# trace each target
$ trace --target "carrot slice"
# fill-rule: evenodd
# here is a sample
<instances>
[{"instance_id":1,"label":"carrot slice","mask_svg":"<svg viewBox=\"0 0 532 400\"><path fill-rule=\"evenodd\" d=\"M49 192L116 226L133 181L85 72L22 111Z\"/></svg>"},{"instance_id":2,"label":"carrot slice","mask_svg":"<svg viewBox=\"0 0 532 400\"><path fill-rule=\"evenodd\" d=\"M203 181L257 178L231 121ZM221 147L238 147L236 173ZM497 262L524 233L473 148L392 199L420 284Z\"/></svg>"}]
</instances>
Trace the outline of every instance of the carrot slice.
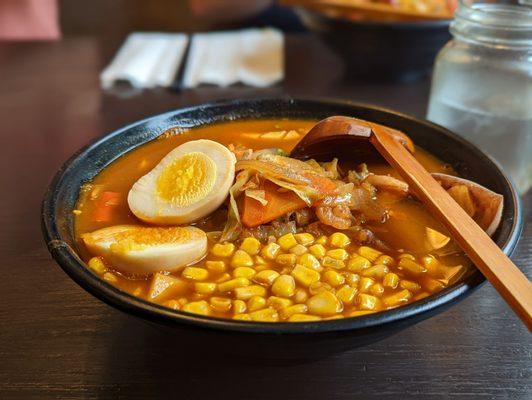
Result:
<instances>
[{"instance_id":1,"label":"carrot slice","mask_svg":"<svg viewBox=\"0 0 532 400\"><path fill-rule=\"evenodd\" d=\"M292 191L279 191L280 187L272 182L266 180L259 185L259 189L264 190L267 204L263 205L257 200L244 195L241 218L243 224L247 227L254 227L274 220L287 213L307 207L306 203L302 200Z\"/></svg>"}]
</instances>

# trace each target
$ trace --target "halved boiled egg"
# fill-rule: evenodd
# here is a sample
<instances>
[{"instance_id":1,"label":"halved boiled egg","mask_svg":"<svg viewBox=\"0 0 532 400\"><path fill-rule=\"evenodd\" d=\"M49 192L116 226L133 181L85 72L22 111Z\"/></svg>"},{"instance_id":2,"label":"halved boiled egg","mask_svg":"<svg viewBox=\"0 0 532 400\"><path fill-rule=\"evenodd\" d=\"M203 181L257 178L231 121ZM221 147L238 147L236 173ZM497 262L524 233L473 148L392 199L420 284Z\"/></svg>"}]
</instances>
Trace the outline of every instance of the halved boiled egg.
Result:
<instances>
[{"instance_id":1,"label":"halved boiled egg","mask_svg":"<svg viewBox=\"0 0 532 400\"><path fill-rule=\"evenodd\" d=\"M102 257L120 271L135 274L148 274L160 271L175 271L185 266L198 261L205 256L207 249L207 235L201 230L194 227L147 227L132 225L118 225L100 229L90 233L83 234L81 237L88 249L93 255Z\"/></svg>"},{"instance_id":2,"label":"halved boiled egg","mask_svg":"<svg viewBox=\"0 0 532 400\"><path fill-rule=\"evenodd\" d=\"M233 153L224 146L211 140L195 140L180 145L165 156L154 169L139 179L132 187L128 195L128 203L133 214L143 221L160 224L183 224L198 220L216 210L224 201L234 180L236 159Z\"/></svg>"}]
</instances>

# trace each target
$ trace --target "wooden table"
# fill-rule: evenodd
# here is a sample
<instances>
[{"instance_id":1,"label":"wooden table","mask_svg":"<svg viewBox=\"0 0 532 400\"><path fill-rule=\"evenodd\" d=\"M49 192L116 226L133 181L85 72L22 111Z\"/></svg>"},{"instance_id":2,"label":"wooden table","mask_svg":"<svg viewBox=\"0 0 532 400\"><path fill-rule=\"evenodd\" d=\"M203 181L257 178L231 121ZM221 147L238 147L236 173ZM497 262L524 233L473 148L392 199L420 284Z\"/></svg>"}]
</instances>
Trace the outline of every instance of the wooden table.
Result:
<instances>
[{"instance_id":1,"label":"wooden table","mask_svg":"<svg viewBox=\"0 0 532 400\"><path fill-rule=\"evenodd\" d=\"M308 364L293 364L252 359L219 358L181 343L178 335L171 337L101 303L70 280L50 257L41 238L39 209L42 195L53 173L70 154L91 139L131 121L185 105L223 98L281 95L335 97L378 104L423 117L428 96L429 80L411 84L356 84L341 81L342 62L309 35L288 36L287 78L283 84L262 90L240 87L224 89L211 87L179 92L160 90L142 92L126 91L105 94L99 89L98 74L120 44L122 37L100 41L94 37L73 37L56 44L0 45L0 171L2 194L0 198L0 268L0 399L95 398L153 398L310 399L390 399L483 398L530 399L532 395L532 378L531 336L488 284L454 308L382 342ZM513 260L530 275L532 271L532 216L528 207L527 225Z\"/></svg>"}]
</instances>

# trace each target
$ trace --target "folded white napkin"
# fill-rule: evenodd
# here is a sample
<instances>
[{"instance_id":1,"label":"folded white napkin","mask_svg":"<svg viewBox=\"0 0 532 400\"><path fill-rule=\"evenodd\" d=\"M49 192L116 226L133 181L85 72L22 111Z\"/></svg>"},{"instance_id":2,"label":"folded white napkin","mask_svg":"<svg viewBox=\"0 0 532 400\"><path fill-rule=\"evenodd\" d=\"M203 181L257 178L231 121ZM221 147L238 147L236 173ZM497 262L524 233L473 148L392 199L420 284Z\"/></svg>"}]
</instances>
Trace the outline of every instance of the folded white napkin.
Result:
<instances>
[{"instance_id":1,"label":"folded white napkin","mask_svg":"<svg viewBox=\"0 0 532 400\"><path fill-rule=\"evenodd\" d=\"M178 33L131 33L111 63L100 75L101 84L103 88L109 88L118 80L129 81L132 86L139 88L152 88L158 86L168 86L173 83L177 70L181 64L188 41L187 35Z\"/></svg>"},{"instance_id":2,"label":"folded white napkin","mask_svg":"<svg viewBox=\"0 0 532 400\"><path fill-rule=\"evenodd\" d=\"M263 87L273 84L283 79L284 75L284 40L283 35L280 31L270 28L262 29L249 29L238 31L203 33L193 34L192 40L185 71L183 84L186 88L194 87L202 83L226 86L239 82L252 86Z\"/></svg>"}]
</instances>

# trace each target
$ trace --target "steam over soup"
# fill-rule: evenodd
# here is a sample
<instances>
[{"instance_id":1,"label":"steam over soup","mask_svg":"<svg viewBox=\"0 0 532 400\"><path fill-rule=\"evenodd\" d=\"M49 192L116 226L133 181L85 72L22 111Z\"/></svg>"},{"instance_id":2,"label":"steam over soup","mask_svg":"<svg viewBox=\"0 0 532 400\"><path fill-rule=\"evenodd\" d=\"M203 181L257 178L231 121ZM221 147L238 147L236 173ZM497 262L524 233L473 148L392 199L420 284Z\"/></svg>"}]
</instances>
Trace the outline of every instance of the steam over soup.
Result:
<instances>
[{"instance_id":1,"label":"steam over soup","mask_svg":"<svg viewBox=\"0 0 532 400\"><path fill-rule=\"evenodd\" d=\"M251 321L311 321L364 315L398 307L433 294L454 283L470 270L470 263L450 238L447 232L410 193L408 187L390 166L364 160L337 160L333 154L328 162L302 161L288 157L289 151L316 122L305 120L261 120L228 123L192 129L184 132L170 130L157 139L123 156L105 169L81 190L75 213L75 228L88 268L111 284L135 296L176 310L209 316ZM448 184L446 189L474 218L482 213L482 204L466 184ZM454 176L452 169L421 149L416 149L416 158L431 172Z\"/></svg>"}]
</instances>

